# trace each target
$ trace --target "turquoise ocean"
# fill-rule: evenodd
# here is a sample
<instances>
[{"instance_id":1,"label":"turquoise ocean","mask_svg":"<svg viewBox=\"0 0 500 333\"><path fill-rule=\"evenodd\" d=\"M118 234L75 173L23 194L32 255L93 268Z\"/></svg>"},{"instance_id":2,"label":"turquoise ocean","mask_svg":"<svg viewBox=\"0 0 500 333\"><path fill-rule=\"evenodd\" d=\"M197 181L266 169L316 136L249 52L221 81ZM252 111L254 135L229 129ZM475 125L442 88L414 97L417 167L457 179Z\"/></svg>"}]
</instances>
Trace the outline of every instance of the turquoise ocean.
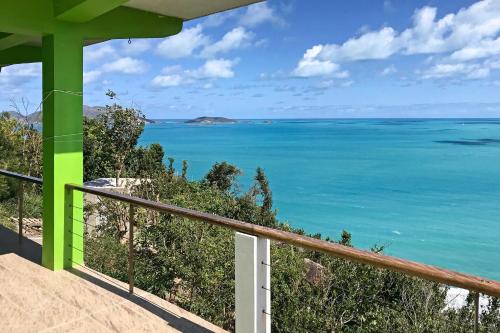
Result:
<instances>
[{"instance_id":1,"label":"turquoise ocean","mask_svg":"<svg viewBox=\"0 0 500 333\"><path fill-rule=\"evenodd\" d=\"M245 173L240 179L241 191L247 191L258 166L264 169L269 179L279 219L310 233L319 233L338 238L343 229L352 232L354 246L368 250L374 245L384 245L387 254L500 280L500 120L492 119L404 119L359 119L323 120L274 120L270 123L260 120L244 120L236 124L212 125L191 125L178 121L165 121L147 125L139 144L161 143L167 155L175 158L177 169L181 168L182 159L189 161L189 179L201 179L216 161L227 161L238 166Z\"/></svg>"}]
</instances>

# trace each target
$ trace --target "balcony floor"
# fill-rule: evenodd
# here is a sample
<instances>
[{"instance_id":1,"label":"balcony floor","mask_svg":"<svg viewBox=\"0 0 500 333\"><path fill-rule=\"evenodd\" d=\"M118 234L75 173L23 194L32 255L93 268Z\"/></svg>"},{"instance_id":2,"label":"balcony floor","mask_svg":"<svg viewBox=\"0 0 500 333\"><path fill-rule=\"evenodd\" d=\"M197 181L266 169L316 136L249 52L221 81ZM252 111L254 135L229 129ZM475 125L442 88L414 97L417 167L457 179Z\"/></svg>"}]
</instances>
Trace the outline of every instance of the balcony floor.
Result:
<instances>
[{"instance_id":1,"label":"balcony floor","mask_svg":"<svg viewBox=\"0 0 500 333\"><path fill-rule=\"evenodd\" d=\"M182 309L146 292L136 289L135 295L129 296L127 285L111 278L84 267L65 271L51 272L40 265L41 247L36 241L25 238L19 247L17 233L0 226L0 332L156 332L225 332L225 331Z\"/></svg>"}]
</instances>

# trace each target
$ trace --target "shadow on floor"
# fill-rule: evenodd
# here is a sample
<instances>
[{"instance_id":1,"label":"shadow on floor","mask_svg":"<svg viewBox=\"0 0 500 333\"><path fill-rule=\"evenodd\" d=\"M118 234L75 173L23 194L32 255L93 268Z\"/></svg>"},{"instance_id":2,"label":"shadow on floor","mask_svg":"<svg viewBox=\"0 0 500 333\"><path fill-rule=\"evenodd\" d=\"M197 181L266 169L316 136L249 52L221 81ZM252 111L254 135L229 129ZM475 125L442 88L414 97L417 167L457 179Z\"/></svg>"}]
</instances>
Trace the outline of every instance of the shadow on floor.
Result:
<instances>
[{"instance_id":1,"label":"shadow on floor","mask_svg":"<svg viewBox=\"0 0 500 333\"><path fill-rule=\"evenodd\" d=\"M74 268L69 270L74 274L104 289L128 300L166 321L170 327L182 332L205 333L210 333L214 332L183 317L179 317L160 305L152 302L136 294L130 295L128 291L123 288L110 279L107 281L102 280L107 278L105 275L99 274L99 278L93 275L97 273L83 266L78 268ZM88 273L84 271L88 269Z\"/></svg>"},{"instance_id":2,"label":"shadow on floor","mask_svg":"<svg viewBox=\"0 0 500 333\"><path fill-rule=\"evenodd\" d=\"M0 226L0 255L12 253L18 254L20 256L37 264L41 265L42 250L42 246L38 243L28 238L24 237L19 241L18 233L1 225Z\"/></svg>"},{"instance_id":3,"label":"shadow on floor","mask_svg":"<svg viewBox=\"0 0 500 333\"><path fill-rule=\"evenodd\" d=\"M182 332L209 333L213 331L199 325L185 318L177 316L161 306L145 299L137 295L130 295L127 290L120 286L110 278L102 274L100 274L82 265L81 267L70 269L68 271L89 282L130 301L146 310L167 322L170 327ZM23 237L20 243L18 233L1 225L0 226L0 255L15 253L21 257L39 265L41 264L42 246L38 243L28 238Z\"/></svg>"}]
</instances>

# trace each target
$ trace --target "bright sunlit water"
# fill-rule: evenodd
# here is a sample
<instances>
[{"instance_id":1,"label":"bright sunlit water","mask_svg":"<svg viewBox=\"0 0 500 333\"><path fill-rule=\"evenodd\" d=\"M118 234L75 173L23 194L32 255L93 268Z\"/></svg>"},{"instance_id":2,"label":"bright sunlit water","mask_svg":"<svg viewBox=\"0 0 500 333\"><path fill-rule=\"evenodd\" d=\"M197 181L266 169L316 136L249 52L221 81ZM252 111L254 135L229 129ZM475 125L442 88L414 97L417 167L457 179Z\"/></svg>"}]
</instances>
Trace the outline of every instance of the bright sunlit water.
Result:
<instances>
[{"instance_id":1,"label":"bright sunlit water","mask_svg":"<svg viewBox=\"0 0 500 333\"><path fill-rule=\"evenodd\" d=\"M319 233L337 238L344 229L352 233L355 246L367 249L376 244L386 246L386 253L491 278L500 279L500 120L278 120L268 124L257 120L225 125L190 125L174 121L165 121L147 126L140 141L143 145L157 142L162 144L168 156L174 157L179 171L183 159L189 161L189 179L200 179L215 161L227 161L240 167L246 173L240 180L242 192L248 189L257 166L263 167L270 181L279 218L310 233Z\"/></svg>"}]
</instances>

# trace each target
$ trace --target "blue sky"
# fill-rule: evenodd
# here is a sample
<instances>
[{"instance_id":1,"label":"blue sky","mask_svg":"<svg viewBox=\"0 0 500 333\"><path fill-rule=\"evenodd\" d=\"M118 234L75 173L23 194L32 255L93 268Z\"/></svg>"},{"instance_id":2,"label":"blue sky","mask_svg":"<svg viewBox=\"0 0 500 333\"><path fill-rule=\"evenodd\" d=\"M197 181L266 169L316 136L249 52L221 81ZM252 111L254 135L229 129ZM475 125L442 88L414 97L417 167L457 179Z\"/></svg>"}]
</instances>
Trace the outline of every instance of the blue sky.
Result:
<instances>
[{"instance_id":1,"label":"blue sky","mask_svg":"<svg viewBox=\"0 0 500 333\"><path fill-rule=\"evenodd\" d=\"M466 1L434 1L358 0L342 1L320 0L271 0L267 2L184 23L183 33L166 39L112 41L85 48L85 74L84 103L88 105L103 105L108 102L104 94L107 89L117 91L120 104L139 108L152 118L189 118L203 115L242 118L396 117L500 117L500 0ZM0 109L11 110L14 102L21 107L23 99L29 102L28 110L34 111L41 100L40 64L5 67L0 75Z\"/></svg>"}]
</instances>

